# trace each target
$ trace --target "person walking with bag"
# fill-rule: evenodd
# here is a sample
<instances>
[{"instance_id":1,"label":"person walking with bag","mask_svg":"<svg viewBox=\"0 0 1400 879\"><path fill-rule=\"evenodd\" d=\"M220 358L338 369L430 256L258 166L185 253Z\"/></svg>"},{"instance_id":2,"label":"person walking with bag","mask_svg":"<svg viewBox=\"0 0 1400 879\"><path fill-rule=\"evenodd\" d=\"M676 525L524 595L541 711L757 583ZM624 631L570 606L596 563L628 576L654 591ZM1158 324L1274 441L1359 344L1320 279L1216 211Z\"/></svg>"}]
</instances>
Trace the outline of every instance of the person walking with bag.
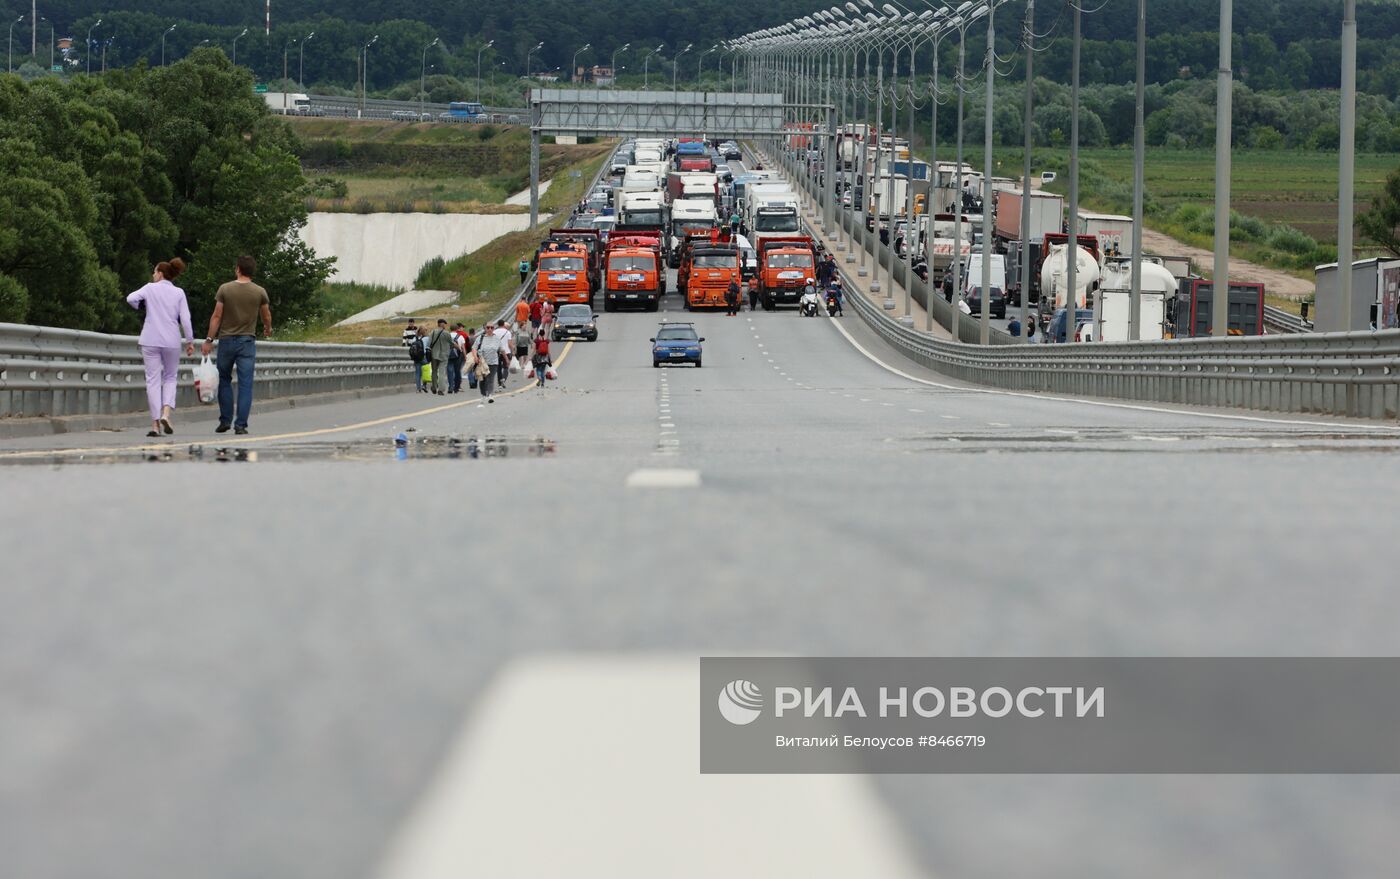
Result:
<instances>
[{"instance_id":1,"label":"person walking with bag","mask_svg":"<svg viewBox=\"0 0 1400 879\"><path fill-rule=\"evenodd\" d=\"M483 329L481 336L476 345L474 366L481 395L489 404L494 402L493 393L495 381L501 358L501 338L494 333L495 327L493 323L488 323Z\"/></svg>"},{"instance_id":2,"label":"person walking with bag","mask_svg":"<svg viewBox=\"0 0 1400 879\"><path fill-rule=\"evenodd\" d=\"M265 337L270 338L272 331L272 317L267 291L251 280L257 269L256 260L248 254L236 258L235 280L224 284L217 291L215 308L210 320L208 334L202 345L202 352L206 357L213 349L214 339L219 339L217 365L219 376L218 396L220 411L217 433L227 432L232 427L236 434L246 434L253 400L256 350L256 325L260 316ZM237 407L236 412L232 381L236 370L238 381Z\"/></svg>"},{"instance_id":3,"label":"person walking with bag","mask_svg":"<svg viewBox=\"0 0 1400 879\"><path fill-rule=\"evenodd\" d=\"M417 391L422 392L428 392L428 388L423 379L423 368L426 358L426 350L422 330L411 323L404 333L404 343L414 367L414 372Z\"/></svg>"},{"instance_id":4,"label":"person walking with bag","mask_svg":"<svg viewBox=\"0 0 1400 879\"><path fill-rule=\"evenodd\" d=\"M552 364L552 359L550 353L550 344L548 336L544 330L540 330L534 340L534 349L532 359L532 364L537 381L537 387L543 391L546 379L546 372Z\"/></svg>"},{"instance_id":5,"label":"person walking with bag","mask_svg":"<svg viewBox=\"0 0 1400 879\"><path fill-rule=\"evenodd\" d=\"M429 357L432 365L432 392L436 395L446 395L447 365L452 353L453 346L451 334L448 329L448 322L444 319L438 319L437 326L429 337L428 342Z\"/></svg>"},{"instance_id":6,"label":"person walking with bag","mask_svg":"<svg viewBox=\"0 0 1400 879\"><path fill-rule=\"evenodd\" d=\"M145 311L143 327L138 340L144 363L148 403L153 425L148 437L173 434L171 416L176 406L179 357L182 345L187 356L194 352L192 323L186 294L172 283L185 270L185 263L177 257L160 263L153 269L151 282L127 296L128 305Z\"/></svg>"}]
</instances>

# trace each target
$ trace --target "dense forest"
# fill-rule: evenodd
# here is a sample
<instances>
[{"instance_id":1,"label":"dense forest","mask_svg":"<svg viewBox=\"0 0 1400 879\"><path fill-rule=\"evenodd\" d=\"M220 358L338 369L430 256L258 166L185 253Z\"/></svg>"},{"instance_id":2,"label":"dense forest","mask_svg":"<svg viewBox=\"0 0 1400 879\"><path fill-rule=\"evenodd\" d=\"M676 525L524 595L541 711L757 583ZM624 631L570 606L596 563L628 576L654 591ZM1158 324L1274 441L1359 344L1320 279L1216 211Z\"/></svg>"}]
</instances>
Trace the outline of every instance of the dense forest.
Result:
<instances>
[{"instance_id":1,"label":"dense forest","mask_svg":"<svg viewBox=\"0 0 1400 879\"><path fill-rule=\"evenodd\" d=\"M0 76L0 320L119 332L139 329L139 315L125 304L124 294L148 281L155 262L179 255L191 264L180 284L188 290L197 324L210 313L214 288L231 276L235 258L249 252L260 261L260 276L284 320L304 310L329 273L330 261L316 258L295 234L306 219L305 186L296 152L299 144L285 122L271 116L252 91L250 77L217 51L206 49L160 70L135 69L65 82L50 77L28 84L13 76Z\"/></svg>"},{"instance_id":2,"label":"dense forest","mask_svg":"<svg viewBox=\"0 0 1400 879\"><path fill-rule=\"evenodd\" d=\"M172 24L178 25L166 38L166 58L181 57L205 41L230 52L234 36L248 28L238 45L238 59L262 79L279 77L285 61L293 79L304 62L303 82L347 86L357 81L359 48L378 34L368 69L371 91L418 78L423 66L423 48L437 36L446 50L427 55L439 74L474 78L478 48L494 40L482 57L483 69L523 73L528 51L540 41L545 46L530 59L535 70L568 67L577 48L592 44L579 62L605 62L625 43L633 47L618 56L618 63L639 71L645 51L660 45L667 67L675 50L689 43L696 47L682 66L682 79L693 77L701 47L831 5L804 0L773 0L755 5L712 0L637 4L618 0L529 0L508 4L475 0L423 0L410 6L388 0L348 3L325 0L280 0L273 4L272 34L263 35L264 3L259 0L49 0L40 4L38 64L47 70L49 33L76 38L69 66L87 65L82 46L89 28L100 18L104 23L92 33L98 54L105 45L109 67L159 62L161 34ZM1340 68L1340 3L1335 0L1234 0L1235 64L1238 79L1255 91L1337 88ZM1211 78L1216 65L1217 0L1149 0L1148 76L1150 82ZM1133 78L1135 2L1111 0L1084 16L1083 82L1119 85ZM1379 95L1400 95L1400 4L1361 0L1358 11L1360 90ZM1064 38L1069 20L1064 3L1040 3L1037 10L1036 32ZM1057 39L1039 60L1042 75L1066 83L1069 57L1065 39ZM1022 6L1014 3L999 12L1002 52L1014 52ZM17 64L29 58L29 23L16 25ZM8 0L0 5L13 19L29 11L29 0ZM297 42L314 31L316 35L302 47Z\"/></svg>"}]
</instances>

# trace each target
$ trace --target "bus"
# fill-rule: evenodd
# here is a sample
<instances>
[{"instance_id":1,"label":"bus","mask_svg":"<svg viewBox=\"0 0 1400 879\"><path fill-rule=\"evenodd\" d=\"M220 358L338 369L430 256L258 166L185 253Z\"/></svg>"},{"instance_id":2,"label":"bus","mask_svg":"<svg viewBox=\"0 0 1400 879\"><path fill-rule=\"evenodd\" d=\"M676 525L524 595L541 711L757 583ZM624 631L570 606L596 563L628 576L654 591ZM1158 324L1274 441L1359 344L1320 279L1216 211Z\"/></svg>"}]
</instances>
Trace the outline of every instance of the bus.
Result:
<instances>
[{"instance_id":1,"label":"bus","mask_svg":"<svg viewBox=\"0 0 1400 879\"><path fill-rule=\"evenodd\" d=\"M449 121L484 122L488 120L488 116L482 104L475 102L451 102L446 113L440 114L440 120Z\"/></svg>"}]
</instances>

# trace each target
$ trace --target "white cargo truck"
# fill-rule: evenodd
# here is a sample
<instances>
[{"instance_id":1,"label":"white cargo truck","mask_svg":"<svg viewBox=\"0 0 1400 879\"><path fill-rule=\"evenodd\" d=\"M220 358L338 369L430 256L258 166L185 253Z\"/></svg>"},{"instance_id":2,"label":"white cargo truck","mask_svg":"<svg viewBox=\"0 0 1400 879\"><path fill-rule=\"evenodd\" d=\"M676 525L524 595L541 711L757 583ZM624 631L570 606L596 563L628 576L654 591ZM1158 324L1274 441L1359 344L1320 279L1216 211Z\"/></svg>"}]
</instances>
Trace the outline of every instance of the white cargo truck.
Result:
<instances>
[{"instance_id":1,"label":"white cargo truck","mask_svg":"<svg viewBox=\"0 0 1400 879\"><path fill-rule=\"evenodd\" d=\"M1131 256L1133 222L1132 218L1127 216L1086 212L1080 212L1079 217L1079 226L1078 233L1082 235L1093 235L1098 239L1100 255L1106 258L1112 256Z\"/></svg>"}]
</instances>

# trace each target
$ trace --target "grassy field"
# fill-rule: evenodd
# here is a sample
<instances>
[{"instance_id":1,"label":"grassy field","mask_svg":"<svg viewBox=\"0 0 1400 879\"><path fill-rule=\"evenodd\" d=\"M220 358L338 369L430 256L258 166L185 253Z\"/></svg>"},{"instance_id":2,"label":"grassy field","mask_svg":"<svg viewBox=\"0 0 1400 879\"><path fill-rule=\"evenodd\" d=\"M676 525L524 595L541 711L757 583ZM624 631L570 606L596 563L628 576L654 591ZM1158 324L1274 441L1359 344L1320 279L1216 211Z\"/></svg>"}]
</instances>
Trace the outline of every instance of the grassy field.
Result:
<instances>
[{"instance_id":1,"label":"grassy field","mask_svg":"<svg viewBox=\"0 0 1400 879\"><path fill-rule=\"evenodd\" d=\"M492 142L529 149L529 131L527 127L478 124L408 123L381 120L289 117L287 121L302 141L323 140L338 140L350 143L380 143L441 146L464 145Z\"/></svg>"},{"instance_id":2,"label":"grassy field","mask_svg":"<svg viewBox=\"0 0 1400 879\"><path fill-rule=\"evenodd\" d=\"M1235 211L1270 222L1291 225L1322 243L1335 244L1337 220L1338 155L1333 152L1273 151L1235 151L1231 164L1231 206ZM1145 166L1146 188L1156 200L1168 208L1187 201L1213 204L1215 164L1213 150L1187 151L1156 150L1149 152ZM1390 171L1400 163L1393 155L1357 155L1356 160L1356 201L1358 209L1364 211ZM1085 153L1110 177L1131 187L1134 160L1131 150L1096 150Z\"/></svg>"},{"instance_id":3,"label":"grassy field","mask_svg":"<svg viewBox=\"0 0 1400 879\"><path fill-rule=\"evenodd\" d=\"M1291 225L1322 243L1336 243L1338 158L1336 152L1235 150L1231 161L1231 209L1269 222ZM1213 150L1171 150L1148 148L1145 164L1145 185L1151 206L1164 213L1185 202L1213 204L1215 164ZM1129 149L1082 149L1080 158L1099 173L1081 174L1081 190L1084 200L1127 211L1131 206L1133 152ZM1364 211L1390 171L1400 164L1400 158L1391 155L1359 154L1356 158L1356 205ZM1038 149L1033 152L1034 170L1067 167L1068 150ZM1020 177L1021 150L999 150L995 156L998 176ZM1056 188L1064 188L1068 181L1060 180ZM1096 178L1100 174L1110 185Z\"/></svg>"},{"instance_id":4,"label":"grassy field","mask_svg":"<svg viewBox=\"0 0 1400 879\"><path fill-rule=\"evenodd\" d=\"M392 297L401 291L375 285L344 283L324 284L319 294L314 313L304 320L279 322L274 338L279 341L305 341L312 340L325 341L332 324ZM367 334L360 332L351 340L358 342Z\"/></svg>"},{"instance_id":5,"label":"grassy field","mask_svg":"<svg viewBox=\"0 0 1400 879\"><path fill-rule=\"evenodd\" d=\"M301 143L301 157L307 177L333 185L344 184L343 195L329 191L329 186L316 186L307 201L308 208L317 211L353 212L519 213L522 207L502 205L507 197L529 185L529 131L519 126L420 123L322 118L296 118L289 120ZM566 167L601 156L611 148L606 144L560 145L546 142L540 149L540 180L549 180Z\"/></svg>"}]
</instances>

